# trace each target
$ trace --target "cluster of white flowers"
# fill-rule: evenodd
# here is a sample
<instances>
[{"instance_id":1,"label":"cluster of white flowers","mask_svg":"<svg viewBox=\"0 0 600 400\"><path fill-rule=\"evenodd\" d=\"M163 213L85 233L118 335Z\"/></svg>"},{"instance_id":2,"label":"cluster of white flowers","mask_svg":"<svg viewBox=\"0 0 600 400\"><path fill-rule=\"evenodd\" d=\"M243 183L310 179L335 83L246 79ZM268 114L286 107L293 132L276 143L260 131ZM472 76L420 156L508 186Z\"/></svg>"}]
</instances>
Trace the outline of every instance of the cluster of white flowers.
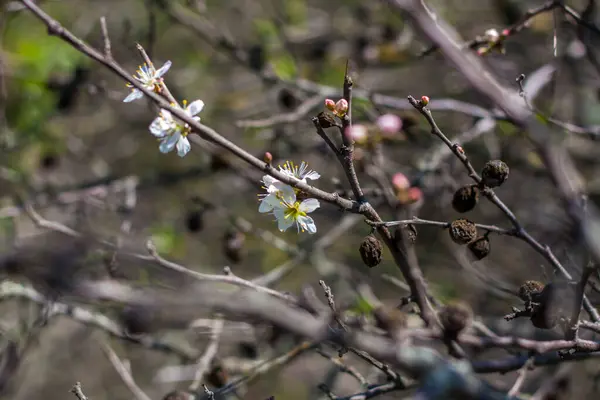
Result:
<instances>
[{"instance_id":1,"label":"cluster of white flowers","mask_svg":"<svg viewBox=\"0 0 600 400\"><path fill-rule=\"evenodd\" d=\"M160 140L159 150L163 153L168 153L176 148L178 156L183 157L189 152L191 147L187 135L191 132L191 128L188 124L178 120L167 110L161 109L158 116L154 119L149 127L150 132ZM144 88L159 93L163 91L164 86L163 75L171 68L171 61L167 61L161 68L157 70L151 65L144 64L138 68L134 77ZM204 108L204 102L201 100L196 100L188 105L184 100L183 104L183 108L176 103L171 105L180 109L195 121L200 121L200 117L196 116ZM122 101L129 102L139 99L143 97L143 92L128 83L127 87L131 88L131 93Z\"/></svg>"},{"instance_id":2,"label":"cluster of white flowers","mask_svg":"<svg viewBox=\"0 0 600 400\"><path fill-rule=\"evenodd\" d=\"M309 198L299 199L306 196L298 189L296 189L266 174L262 179L263 187L267 192L263 194L259 194L260 200L259 213L269 213L275 216L278 223L278 229L283 232L295 224L299 232L308 232L310 235L316 233L317 229L313 219L307 215L321 206L317 199ZM314 180L320 178L320 174L314 171L308 169L308 165L303 161L300 166L288 161L283 166L279 166L280 172L306 183L307 179Z\"/></svg>"}]
</instances>

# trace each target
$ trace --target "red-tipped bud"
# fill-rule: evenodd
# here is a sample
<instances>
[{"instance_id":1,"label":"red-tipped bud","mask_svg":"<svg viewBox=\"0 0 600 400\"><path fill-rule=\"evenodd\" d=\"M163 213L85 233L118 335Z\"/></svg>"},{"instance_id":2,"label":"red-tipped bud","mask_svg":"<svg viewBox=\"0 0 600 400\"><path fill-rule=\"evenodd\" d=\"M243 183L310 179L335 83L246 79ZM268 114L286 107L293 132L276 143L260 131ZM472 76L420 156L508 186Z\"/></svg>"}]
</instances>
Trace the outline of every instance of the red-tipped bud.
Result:
<instances>
[{"instance_id":1,"label":"red-tipped bud","mask_svg":"<svg viewBox=\"0 0 600 400\"><path fill-rule=\"evenodd\" d=\"M359 144L362 144L366 142L368 138L368 130L366 126L360 124L356 124L351 126L346 129L345 133L348 138Z\"/></svg>"},{"instance_id":2,"label":"red-tipped bud","mask_svg":"<svg viewBox=\"0 0 600 400\"><path fill-rule=\"evenodd\" d=\"M377 125L381 131L384 136L389 136L393 135L397 133L401 130L402 126L402 122L401 118L393 114L384 114L377 119Z\"/></svg>"},{"instance_id":3,"label":"red-tipped bud","mask_svg":"<svg viewBox=\"0 0 600 400\"><path fill-rule=\"evenodd\" d=\"M421 99L421 105L423 106L427 106L429 104L430 100L431 99L427 96L422 96Z\"/></svg>"},{"instance_id":4,"label":"red-tipped bud","mask_svg":"<svg viewBox=\"0 0 600 400\"><path fill-rule=\"evenodd\" d=\"M407 191L408 196L408 200L410 204L417 202L421 199L423 195L421 189L417 187L412 187Z\"/></svg>"},{"instance_id":5,"label":"red-tipped bud","mask_svg":"<svg viewBox=\"0 0 600 400\"><path fill-rule=\"evenodd\" d=\"M326 99L325 102L325 107L331 111L334 111L336 103L331 99Z\"/></svg>"},{"instance_id":6,"label":"red-tipped bud","mask_svg":"<svg viewBox=\"0 0 600 400\"><path fill-rule=\"evenodd\" d=\"M269 152L265 152L264 157L263 155L263 160L266 164L271 165L272 161L273 161L273 157L271 153Z\"/></svg>"},{"instance_id":7,"label":"red-tipped bud","mask_svg":"<svg viewBox=\"0 0 600 400\"><path fill-rule=\"evenodd\" d=\"M508 29L504 29L501 34L502 34L502 36L506 37L510 35L510 30Z\"/></svg>"},{"instance_id":8,"label":"red-tipped bud","mask_svg":"<svg viewBox=\"0 0 600 400\"><path fill-rule=\"evenodd\" d=\"M406 190L410 188L410 182L408 178L402 173L397 173L393 176L392 180L392 184L397 191L402 191Z\"/></svg>"},{"instance_id":9,"label":"red-tipped bud","mask_svg":"<svg viewBox=\"0 0 600 400\"><path fill-rule=\"evenodd\" d=\"M339 117L342 117L347 113L349 105L346 99L340 99L335 105L334 113Z\"/></svg>"}]
</instances>

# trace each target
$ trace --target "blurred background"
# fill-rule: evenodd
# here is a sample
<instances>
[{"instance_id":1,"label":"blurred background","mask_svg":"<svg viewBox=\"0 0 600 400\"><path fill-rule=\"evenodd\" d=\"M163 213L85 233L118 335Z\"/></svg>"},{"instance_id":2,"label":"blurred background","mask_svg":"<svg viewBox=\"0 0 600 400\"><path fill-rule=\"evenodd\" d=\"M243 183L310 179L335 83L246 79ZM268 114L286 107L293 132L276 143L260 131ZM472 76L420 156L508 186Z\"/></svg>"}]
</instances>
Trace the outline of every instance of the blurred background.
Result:
<instances>
[{"instance_id":1,"label":"blurred background","mask_svg":"<svg viewBox=\"0 0 600 400\"><path fill-rule=\"evenodd\" d=\"M100 18L105 17L113 58L133 74L142 61L135 43L141 44L157 67L173 61L164 80L177 100L203 100L202 122L261 159L268 150L276 163L305 161L321 175L315 186L351 197L343 171L310 120L324 109L325 98L339 99L348 61L357 96L353 106L353 122L368 127L373 142L357 146L355 158L361 184L385 221L413 217L448 222L461 216L451 207L453 192L471 181L461 163L450 155L406 97L428 95L434 118L445 135L461 144L478 172L489 159L502 159L510 168L509 180L496 191L530 233L553 252L575 277L587 261L544 167L523 133L502 118L489 101L474 91L462 77L405 18L378 1L247 0L49 0L36 3L75 34L100 51L104 50ZM68 266L81 257L86 275L119 277L141 285L179 287L186 279L130 254L146 254L145 243L151 237L161 256L201 272L221 273L225 266L248 280L275 270L286 272L275 288L297 294L306 284L317 288L321 278L330 284L339 303L362 313L354 288L358 282L367 282L382 302L395 307L408 292L389 282L388 276L402 279L387 250L380 265L370 270L361 260L358 247L371 228L360 218L323 203L312 215L319 231L314 235L278 231L272 216L257 213L262 174L220 149L195 143L186 158L158 152L158 141L147 131L156 111L147 99L123 104L129 90L121 79L55 37L17 1L2 1L0 16L0 254L27 254L26 267L15 272L4 265L3 282L22 282L38 289L78 272ZM599 200L598 145L600 118L600 68L593 50L598 40L556 10L534 16L525 28L482 57L503 84L518 90L516 78L524 73L528 98L543 115L578 126L565 133L565 142L586 181L590 201ZM77 380L92 400L132 398L98 344L108 334L66 316L56 316L40 326L41 304L9 293L6 285L0 295L0 331L4 345L0 397L8 399L64 398ZM480 319L498 333L551 338L553 333L535 330L527 319L504 323L502 317L519 303L515 291L527 279L551 281L553 271L542 256L516 238L491 234L491 253L476 262L439 227L419 225L416 244L419 262L432 293L442 302L460 299L470 304ZM325 380L338 396L361 392L359 384L318 353L301 356L249 382L241 396L246 399L314 399L323 396L317 386ZM433 0L426 3L459 31L465 41L480 39L490 29L502 30L520 22L527 11L543 2L508 0ZM109 341L118 354L129 361L135 381L152 398L161 399L172 390L187 387L188 382L165 379L165 367L189 364L193 361L114 338ZM226 322L218 357L237 366L283 353L297 340L276 338L270 327ZM574 365L567 390L577 399L596 391L600 370L593 360ZM211 333L206 326L184 330L159 330L160 338L201 353ZM45 219L65 225L87 236L118 244L119 251L43 228L22 206L26 203ZM510 223L496 207L483 200L467 217L478 223L510 228ZM409 178L414 197L390 199L383 195L398 172ZM383 113L398 116L403 122L400 131L378 137L375 121ZM535 370L524 386L524 393L538 388L553 366ZM517 374L486 375L489 382L509 389ZM566 2L581 13L588 1ZM408 398L410 392L397 392L379 398ZM357 368L368 376L369 366L356 362ZM47 264L55 259L59 266L49 272Z\"/></svg>"}]
</instances>

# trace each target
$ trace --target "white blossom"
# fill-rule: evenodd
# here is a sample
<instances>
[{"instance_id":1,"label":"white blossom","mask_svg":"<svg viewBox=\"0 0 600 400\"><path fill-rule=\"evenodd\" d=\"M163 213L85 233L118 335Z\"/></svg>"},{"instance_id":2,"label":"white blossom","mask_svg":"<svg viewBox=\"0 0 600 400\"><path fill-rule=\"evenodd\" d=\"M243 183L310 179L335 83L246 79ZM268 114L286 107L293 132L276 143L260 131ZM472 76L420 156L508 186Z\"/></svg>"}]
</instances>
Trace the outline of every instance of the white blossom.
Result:
<instances>
[{"instance_id":1,"label":"white blossom","mask_svg":"<svg viewBox=\"0 0 600 400\"><path fill-rule=\"evenodd\" d=\"M167 61L160 69L156 70L152 67L149 67L146 63L140 66L133 77L143 85L146 89L158 92L161 90L160 85L163 75L168 71L171 66L171 61ZM131 93L122 102L130 102L143 97L143 92L136 88L131 84L127 82L127 87L131 88Z\"/></svg>"},{"instance_id":2,"label":"white blossom","mask_svg":"<svg viewBox=\"0 0 600 400\"><path fill-rule=\"evenodd\" d=\"M191 132L191 128L187 123L183 123L175 119L169 110L161 109L158 117L154 119L149 128L150 132L160 140L159 150L163 153L167 153L176 148L179 156L184 157L190 150L191 146L187 136ZM196 100L183 109L183 112L196 121L200 121L200 117L196 116L204 107L204 102L201 100Z\"/></svg>"},{"instance_id":3,"label":"white blossom","mask_svg":"<svg viewBox=\"0 0 600 400\"><path fill-rule=\"evenodd\" d=\"M307 215L321 206L319 201L311 198L303 200L302 202L298 201L294 191L280 191L268 200L272 209L272 213L275 217L278 223L278 228L282 233L295 224L299 232L308 232L310 235L316 233L317 229L313 219Z\"/></svg>"}]
</instances>

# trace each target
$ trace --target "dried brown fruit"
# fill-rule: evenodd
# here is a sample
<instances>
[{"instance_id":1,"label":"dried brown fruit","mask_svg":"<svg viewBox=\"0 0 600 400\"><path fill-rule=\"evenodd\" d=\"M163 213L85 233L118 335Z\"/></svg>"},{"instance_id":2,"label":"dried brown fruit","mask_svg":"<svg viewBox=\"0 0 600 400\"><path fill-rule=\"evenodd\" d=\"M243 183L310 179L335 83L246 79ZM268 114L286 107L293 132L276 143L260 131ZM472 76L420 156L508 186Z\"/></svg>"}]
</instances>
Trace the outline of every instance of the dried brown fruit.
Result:
<instances>
[{"instance_id":1,"label":"dried brown fruit","mask_svg":"<svg viewBox=\"0 0 600 400\"><path fill-rule=\"evenodd\" d=\"M364 238L360 246L359 250L361 257L363 261L367 266L371 268L377 266L381 262L382 256L382 244L374 235L370 234Z\"/></svg>"},{"instance_id":2,"label":"dried brown fruit","mask_svg":"<svg viewBox=\"0 0 600 400\"><path fill-rule=\"evenodd\" d=\"M470 326L473 318L473 313L471 307L467 304L463 302L457 302L446 305L439 311L439 317L445 336L449 338L456 338L460 332Z\"/></svg>"},{"instance_id":3,"label":"dried brown fruit","mask_svg":"<svg viewBox=\"0 0 600 400\"><path fill-rule=\"evenodd\" d=\"M468 185L463 187L462 187L455 192L452 201L452 205L455 210L460 213L465 213L473 209L477 204L479 200L479 190L476 185Z\"/></svg>"},{"instance_id":4,"label":"dried brown fruit","mask_svg":"<svg viewBox=\"0 0 600 400\"><path fill-rule=\"evenodd\" d=\"M377 326L378 327L385 330L389 332L393 332L406 327L408 322L407 315L399 309L386 306L383 305L378 307L373 311L373 315L375 319Z\"/></svg>"},{"instance_id":5,"label":"dried brown fruit","mask_svg":"<svg viewBox=\"0 0 600 400\"><path fill-rule=\"evenodd\" d=\"M544 288L544 284L541 282L533 280L528 280L520 286L518 290L518 294L519 298L525 302L533 300L542 292Z\"/></svg>"},{"instance_id":6,"label":"dried brown fruit","mask_svg":"<svg viewBox=\"0 0 600 400\"><path fill-rule=\"evenodd\" d=\"M500 160L491 160L486 163L482 170L482 183L486 186L492 188L497 187L501 185L505 182L508 177L509 173L509 168L506 163Z\"/></svg>"},{"instance_id":7,"label":"dried brown fruit","mask_svg":"<svg viewBox=\"0 0 600 400\"><path fill-rule=\"evenodd\" d=\"M474 241L468 244L468 247L471 253L478 260L485 258L489 253L491 249L490 242L488 238L484 236L478 238Z\"/></svg>"},{"instance_id":8,"label":"dried brown fruit","mask_svg":"<svg viewBox=\"0 0 600 400\"><path fill-rule=\"evenodd\" d=\"M225 234L223 238L223 251L228 260L236 264L241 262L246 254L244 244L245 246L245 234L238 230L233 228L228 230Z\"/></svg>"},{"instance_id":9,"label":"dried brown fruit","mask_svg":"<svg viewBox=\"0 0 600 400\"><path fill-rule=\"evenodd\" d=\"M468 244L477 238L477 229L475 223L472 222L466 219L457 219L451 223L449 230L450 236L455 243L462 245Z\"/></svg>"}]
</instances>

